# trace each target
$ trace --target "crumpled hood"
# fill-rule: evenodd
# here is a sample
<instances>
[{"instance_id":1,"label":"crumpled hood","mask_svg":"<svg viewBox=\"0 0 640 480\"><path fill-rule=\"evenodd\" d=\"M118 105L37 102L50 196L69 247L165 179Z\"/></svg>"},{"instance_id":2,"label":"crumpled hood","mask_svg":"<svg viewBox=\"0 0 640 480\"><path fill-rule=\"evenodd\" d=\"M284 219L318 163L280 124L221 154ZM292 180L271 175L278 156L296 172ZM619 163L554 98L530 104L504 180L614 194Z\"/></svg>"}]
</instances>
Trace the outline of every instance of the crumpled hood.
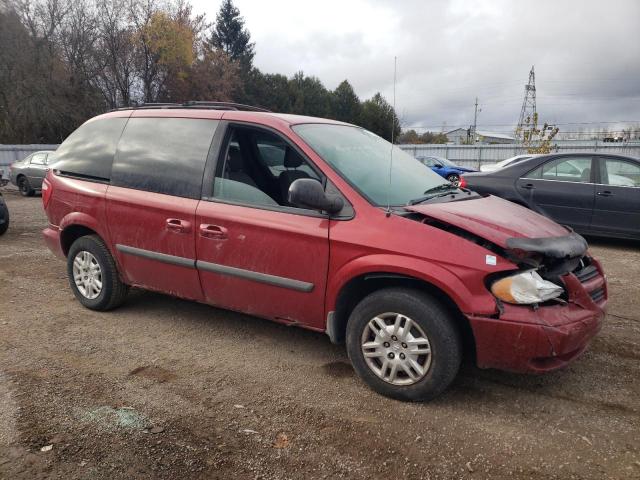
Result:
<instances>
[{"instance_id":1,"label":"crumpled hood","mask_svg":"<svg viewBox=\"0 0 640 480\"><path fill-rule=\"evenodd\" d=\"M494 196L489 196L481 198L459 201L417 205L404 207L408 210L419 213L433 219L458 227L494 243L504 248L508 248L507 240L511 238L539 238L560 237L569 235L570 231L553 221L524 207Z\"/></svg>"}]
</instances>

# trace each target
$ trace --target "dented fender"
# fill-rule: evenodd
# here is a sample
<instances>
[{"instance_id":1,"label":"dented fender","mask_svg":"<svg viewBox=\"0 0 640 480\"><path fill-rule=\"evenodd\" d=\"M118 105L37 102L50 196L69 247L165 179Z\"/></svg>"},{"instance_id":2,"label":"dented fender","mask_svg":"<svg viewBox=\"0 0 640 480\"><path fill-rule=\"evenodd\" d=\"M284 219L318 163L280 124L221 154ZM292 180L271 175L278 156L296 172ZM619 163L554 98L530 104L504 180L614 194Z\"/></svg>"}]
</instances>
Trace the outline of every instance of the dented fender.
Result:
<instances>
[{"instance_id":1,"label":"dented fender","mask_svg":"<svg viewBox=\"0 0 640 480\"><path fill-rule=\"evenodd\" d=\"M338 296L342 288L355 278L366 274L383 273L395 274L414 278L431 284L443 291L453 300L461 311L491 314L496 312L496 304L494 299L484 286L482 280L486 274L482 272L478 272L477 290L470 289L471 282L462 280L444 266L433 262L394 254L375 254L360 257L348 262L329 275L330 282L327 287L326 304L326 312L335 311Z\"/></svg>"}]
</instances>

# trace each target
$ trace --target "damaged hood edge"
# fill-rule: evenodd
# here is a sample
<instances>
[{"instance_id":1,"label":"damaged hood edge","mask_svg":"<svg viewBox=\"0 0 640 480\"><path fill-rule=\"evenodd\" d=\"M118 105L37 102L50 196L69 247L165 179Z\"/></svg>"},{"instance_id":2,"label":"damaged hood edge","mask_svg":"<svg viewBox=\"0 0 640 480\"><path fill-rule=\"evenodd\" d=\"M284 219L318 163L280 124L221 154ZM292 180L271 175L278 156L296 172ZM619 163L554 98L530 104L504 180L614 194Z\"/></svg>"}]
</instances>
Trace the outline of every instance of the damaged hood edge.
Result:
<instances>
[{"instance_id":1,"label":"damaged hood edge","mask_svg":"<svg viewBox=\"0 0 640 480\"><path fill-rule=\"evenodd\" d=\"M555 259L580 257L587 251L587 242L578 234L535 212L516 204L494 196L490 196L461 202L452 202L414 205L405 207L405 209L465 231L491 242L507 250L524 253L539 253Z\"/></svg>"}]
</instances>

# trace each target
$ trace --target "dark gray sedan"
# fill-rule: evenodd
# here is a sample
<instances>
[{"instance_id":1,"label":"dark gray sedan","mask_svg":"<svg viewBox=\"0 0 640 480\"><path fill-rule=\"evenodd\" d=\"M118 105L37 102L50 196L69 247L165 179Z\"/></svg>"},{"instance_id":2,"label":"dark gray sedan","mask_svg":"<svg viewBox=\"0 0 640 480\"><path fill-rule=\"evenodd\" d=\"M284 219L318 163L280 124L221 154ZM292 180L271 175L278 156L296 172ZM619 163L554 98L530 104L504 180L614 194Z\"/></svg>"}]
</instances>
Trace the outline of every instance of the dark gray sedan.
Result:
<instances>
[{"instance_id":1,"label":"dark gray sedan","mask_svg":"<svg viewBox=\"0 0 640 480\"><path fill-rule=\"evenodd\" d=\"M595 153L580 153L560 154L556 153L531 158L495 171L464 174L463 186L482 194L492 194L523 205L581 233L593 235L640 239L640 160L624 156Z\"/></svg>"},{"instance_id":2,"label":"dark gray sedan","mask_svg":"<svg viewBox=\"0 0 640 480\"><path fill-rule=\"evenodd\" d=\"M24 159L13 163L10 168L10 179L11 183L17 186L23 196L33 196L35 192L40 190L45 176L48 165L52 159L51 155L54 151L39 151L30 155Z\"/></svg>"}]
</instances>

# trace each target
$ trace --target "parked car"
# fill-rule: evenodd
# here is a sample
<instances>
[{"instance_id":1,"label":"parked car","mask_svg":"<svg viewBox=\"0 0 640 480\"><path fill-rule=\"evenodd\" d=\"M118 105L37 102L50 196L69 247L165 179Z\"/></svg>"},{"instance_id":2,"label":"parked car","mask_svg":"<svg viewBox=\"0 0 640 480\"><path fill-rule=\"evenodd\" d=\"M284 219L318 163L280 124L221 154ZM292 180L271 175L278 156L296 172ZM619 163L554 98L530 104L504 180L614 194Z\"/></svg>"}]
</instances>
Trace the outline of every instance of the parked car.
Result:
<instances>
[{"instance_id":1,"label":"parked car","mask_svg":"<svg viewBox=\"0 0 640 480\"><path fill-rule=\"evenodd\" d=\"M49 164L53 158L52 151L39 151L30 155L24 159L13 163L10 167L10 181L19 188L20 193L24 196L32 196L41 189L42 182Z\"/></svg>"},{"instance_id":2,"label":"parked car","mask_svg":"<svg viewBox=\"0 0 640 480\"><path fill-rule=\"evenodd\" d=\"M3 235L7 230L9 226L10 221L10 217L8 208L4 199L2 193L0 193L0 235Z\"/></svg>"},{"instance_id":3,"label":"parked car","mask_svg":"<svg viewBox=\"0 0 640 480\"><path fill-rule=\"evenodd\" d=\"M579 232L585 234L626 238L640 238L640 160L629 157L596 153L569 153L538 156L492 172L463 175L463 185L479 193L496 195L527 207Z\"/></svg>"},{"instance_id":4,"label":"parked car","mask_svg":"<svg viewBox=\"0 0 640 480\"><path fill-rule=\"evenodd\" d=\"M559 369L580 356L601 326L608 295L604 272L581 236L534 212L496 197L485 197L451 185L405 152L395 148L391 176L377 172L389 172L391 144L362 128L332 120L245 110L241 105L219 103L202 105L151 107L119 110L91 119L69 136L56 152L57 162L44 180L42 201L49 221L43 237L51 250L66 260L70 287L81 304L93 310L111 310L123 302L131 285L326 333L334 343L344 342L356 373L377 392L402 400L427 400L441 393L456 376L463 354L472 356L479 367L538 373Z\"/></svg>"},{"instance_id":5,"label":"parked car","mask_svg":"<svg viewBox=\"0 0 640 480\"><path fill-rule=\"evenodd\" d=\"M519 162L540 155L538 154L527 154L525 155L520 155L514 156L493 164L489 164L481 165L480 170L481 172L485 172L494 171Z\"/></svg>"},{"instance_id":6,"label":"parked car","mask_svg":"<svg viewBox=\"0 0 640 480\"><path fill-rule=\"evenodd\" d=\"M461 174L476 171L473 169L459 166L445 158L436 156L418 156L417 158L420 162L429 167L436 173L442 177L447 179L448 181L457 186L459 183Z\"/></svg>"}]
</instances>

